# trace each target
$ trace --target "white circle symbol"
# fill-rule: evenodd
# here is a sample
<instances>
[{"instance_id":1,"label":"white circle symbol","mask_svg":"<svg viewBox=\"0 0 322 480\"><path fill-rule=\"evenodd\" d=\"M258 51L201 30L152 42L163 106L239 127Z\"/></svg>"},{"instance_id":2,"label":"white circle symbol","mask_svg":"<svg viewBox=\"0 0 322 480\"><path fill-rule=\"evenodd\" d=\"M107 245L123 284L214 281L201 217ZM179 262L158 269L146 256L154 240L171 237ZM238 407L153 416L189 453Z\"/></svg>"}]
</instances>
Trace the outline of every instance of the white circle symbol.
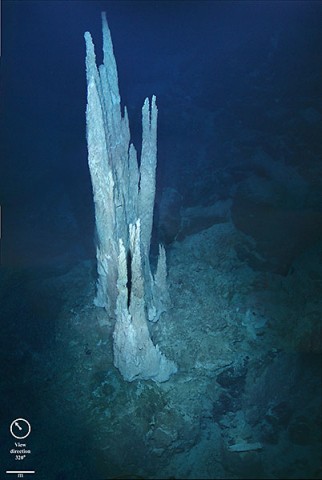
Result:
<instances>
[{"instance_id":1,"label":"white circle symbol","mask_svg":"<svg viewBox=\"0 0 322 480\"><path fill-rule=\"evenodd\" d=\"M31 426L29 422L25 419L23 418L17 418L11 423L10 428L11 435L17 439L23 439L27 437L30 434L31 430Z\"/></svg>"}]
</instances>

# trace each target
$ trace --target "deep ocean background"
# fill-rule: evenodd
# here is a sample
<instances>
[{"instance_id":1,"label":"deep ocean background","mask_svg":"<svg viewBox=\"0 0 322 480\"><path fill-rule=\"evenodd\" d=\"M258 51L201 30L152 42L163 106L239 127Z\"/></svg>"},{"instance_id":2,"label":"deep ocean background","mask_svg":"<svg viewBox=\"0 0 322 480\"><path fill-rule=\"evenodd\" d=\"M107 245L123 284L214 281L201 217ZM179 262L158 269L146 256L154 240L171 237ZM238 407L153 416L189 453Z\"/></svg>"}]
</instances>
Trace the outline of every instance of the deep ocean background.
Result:
<instances>
[{"instance_id":1,"label":"deep ocean background","mask_svg":"<svg viewBox=\"0 0 322 480\"><path fill-rule=\"evenodd\" d=\"M13 418L29 418L33 428L28 444L34 453L22 464L37 471L39 480L127 478L231 478L322 478L321 356L322 345L322 3L310 1L44 1L2 1L0 137L1 270L0 277L0 426L1 479L5 469L18 467L8 452L13 442L8 429ZM139 394L117 377L106 380L105 364L113 371L112 360L97 354L100 370L89 364L94 356L94 341L85 311L91 312L95 281L94 209L87 160L85 115L86 93L84 31L92 32L97 58L101 62L101 11L106 11L116 57L122 101L128 108L133 142L140 152L142 101L155 93L159 110L157 186L153 254L159 241L167 246L174 296L183 311L181 286L205 282L200 298L211 304L209 281L196 266L194 276L182 267L185 251L194 251L196 261L210 264L218 253L215 227L229 225L237 240L226 242L222 251L233 251L237 261L248 269L253 287L247 290L233 273L225 283L234 292L228 299L242 333L247 328L249 339L230 327L233 318L213 329L240 345L241 356L210 368L205 359L199 377L196 399L203 411L191 413L191 429L185 428L174 441L170 426L179 431L180 419L161 420L159 436L150 433L156 415L168 403L156 386L140 386ZM126 403L140 399L140 409L150 412L149 427L120 428L110 446L99 426L110 422L114 414L104 412L105 398L112 398L113 408L120 412ZM225 451L228 430L237 429L229 443L258 440L238 427L243 422L258 433L264 452L240 454ZM203 460L198 448L206 438L224 439L212 447L217 452ZM273 303L271 292L286 291L277 304L274 316L267 306ZM73 341L73 314L82 327ZM192 338L198 339L198 321L194 321ZM267 385L268 405L259 392ZM189 373L189 359L182 367L182 375ZM91 381L84 377L84 371L95 372ZM124 452L137 449L129 461ZM264 383L254 391L257 377ZM188 389L186 397L194 396L194 388ZM115 454L120 440L128 439ZM240 418L240 411L247 411L246 420ZM250 327L252 315L259 323ZM268 387L267 377L276 379ZM97 329L97 346L101 334Z\"/></svg>"}]
</instances>

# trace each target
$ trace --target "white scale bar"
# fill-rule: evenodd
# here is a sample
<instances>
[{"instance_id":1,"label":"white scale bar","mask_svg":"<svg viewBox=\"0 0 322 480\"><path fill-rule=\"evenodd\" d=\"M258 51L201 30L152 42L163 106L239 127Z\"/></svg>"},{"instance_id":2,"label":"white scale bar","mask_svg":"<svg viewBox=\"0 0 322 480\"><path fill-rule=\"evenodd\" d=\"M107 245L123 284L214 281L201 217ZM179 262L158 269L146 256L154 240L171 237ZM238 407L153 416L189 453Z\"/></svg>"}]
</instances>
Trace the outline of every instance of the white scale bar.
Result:
<instances>
[{"instance_id":1,"label":"white scale bar","mask_svg":"<svg viewBox=\"0 0 322 480\"><path fill-rule=\"evenodd\" d=\"M33 471L29 470L31 471L6 471L7 474L31 474L35 473L34 469Z\"/></svg>"}]
</instances>

